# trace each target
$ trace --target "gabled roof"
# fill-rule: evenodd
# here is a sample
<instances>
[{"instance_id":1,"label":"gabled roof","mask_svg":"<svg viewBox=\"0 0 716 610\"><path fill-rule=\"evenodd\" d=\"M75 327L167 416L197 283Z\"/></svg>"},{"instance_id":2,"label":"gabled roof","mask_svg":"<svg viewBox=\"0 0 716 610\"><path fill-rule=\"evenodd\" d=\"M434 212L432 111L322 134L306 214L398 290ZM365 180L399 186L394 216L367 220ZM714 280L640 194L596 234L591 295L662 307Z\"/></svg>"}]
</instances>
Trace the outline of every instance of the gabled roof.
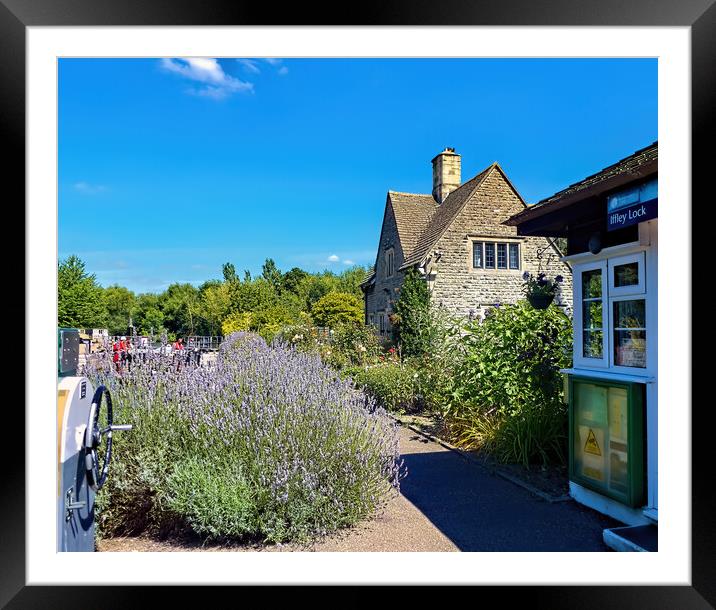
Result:
<instances>
[{"instance_id":1,"label":"gabled roof","mask_svg":"<svg viewBox=\"0 0 716 610\"><path fill-rule=\"evenodd\" d=\"M390 205L393 211L399 240L404 257L408 257L414 249L420 236L428 225L432 216L438 208L438 204L431 195L388 191L386 206ZM373 269L362 281L359 286L368 286L375 277L375 265Z\"/></svg>"},{"instance_id":2,"label":"gabled roof","mask_svg":"<svg viewBox=\"0 0 716 610\"><path fill-rule=\"evenodd\" d=\"M630 155L590 176L563 189L551 196L542 200L523 211L510 217L504 224L512 226L550 212L579 199L606 191L629 178L637 179L651 173L656 173L658 166L658 140L649 145L635 152Z\"/></svg>"},{"instance_id":3,"label":"gabled roof","mask_svg":"<svg viewBox=\"0 0 716 610\"><path fill-rule=\"evenodd\" d=\"M524 205L526 204L496 161L471 179L460 186L449 194L442 204L438 204L431 194L417 194L389 191L386 206L391 205L397 226L398 235L404 256L404 261L400 271L419 264L424 261L474 193L478 190L492 171L497 169ZM367 286L375 280L375 264L373 269L359 285Z\"/></svg>"},{"instance_id":4,"label":"gabled roof","mask_svg":"<svg viewBox=\"0 0 716 610\"><path fill-rule=\"evenodd\" d=\"M414 250L420 237L431 223L432 216L440 209L432 195L406 193L389 191L388 198L392 206L397 228L398 234L404 257L408 257Z\"/></svg>"},{"instance_id":5,"label":"gabled roof","mask_svg":"<svg viewBox=\"0 0 716 610\"><path fill-rule=\"evenodd\" d=\"M404 262L400 269L405 269L414 265L421 263L436 244L442 235L462 209L469 198L481 185L493 168L498 167L497 162L493 164L449 194L442 204L436 205L436 209L429 222L425 227L410 254L406 254Z\"/></svg>"}]
</instances>

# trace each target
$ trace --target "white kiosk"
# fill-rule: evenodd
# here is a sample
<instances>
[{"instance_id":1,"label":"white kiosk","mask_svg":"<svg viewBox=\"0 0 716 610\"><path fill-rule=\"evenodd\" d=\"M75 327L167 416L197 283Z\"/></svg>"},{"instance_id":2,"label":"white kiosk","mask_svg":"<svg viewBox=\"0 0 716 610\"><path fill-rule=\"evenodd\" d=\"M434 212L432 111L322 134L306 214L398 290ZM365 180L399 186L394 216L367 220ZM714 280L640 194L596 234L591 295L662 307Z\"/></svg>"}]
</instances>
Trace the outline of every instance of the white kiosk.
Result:
<instances>
[{"instance_id":1,"label":"white kiosk","mask_svg":"<svg viewBox=\"0 0 716 610\"><path fill-rule=\"evenodd\" d=\"M569 405L569 457L570 495L575 499L632 527L605 530L605 542L617 550L657 550L658 496L657 474L658 406L658 324L658 142L654 143L513 216L505 223L517 227L519 235L566 237L568 253L562 260L571 265L574 279L573 368L564 371Z\"/></svg>"}]
</instances>

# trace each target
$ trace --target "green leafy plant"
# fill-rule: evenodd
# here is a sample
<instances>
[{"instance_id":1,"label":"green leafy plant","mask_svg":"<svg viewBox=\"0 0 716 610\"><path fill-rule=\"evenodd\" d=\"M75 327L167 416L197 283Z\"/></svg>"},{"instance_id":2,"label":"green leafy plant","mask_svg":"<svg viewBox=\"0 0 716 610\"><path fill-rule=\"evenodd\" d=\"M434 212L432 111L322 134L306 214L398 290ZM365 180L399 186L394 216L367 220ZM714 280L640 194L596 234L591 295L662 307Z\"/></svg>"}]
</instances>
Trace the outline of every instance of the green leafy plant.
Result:
<instances>
[{"instance_id":1,"label":"green leafy plant","mask_svg":"<svg viewBox=\"0 0 716 610\"><path fill-rule=\"evenodd\" d=\"M417 370L407 364L398 362L386 362L365 367L352 367L344 369L343 375L351 378L356 385L385 409L394 412L412 412L419 408Z\"/></svg>"},{"instance_id":2,"label":"green leafy plant","mask_svg":"<svg viewBox=\"0 0 716 610\"><path fill-rule=\"evenodd\" d=\"M562 460L565 453L566 412L562 397L563 382L559 370L571 365L571 321L558 307L552 306L544 310L533 309L525 301L492 309L482 324L474 322L468 324L460 341L463 356L455 371L453 388L444 410L456 440L461 446L481 448L494 453L503 459L510 459L527 464L536 460Z\"/></svg>"},{"instance_id":3,"label":"green leafy plant","mask_svg":"<svg viewBox=\"0 0 716 610\"><path fill-rule=\"evenodd\" d=\"M400 290L400 295L395 305L392 321L396 341L400 345L402 353L406 357L423 355L429 353L433 338L433 328L430 304L430 293L426 281L416 269L412 268L406 272L404 281Z\"/></svg>"}]
</instances>

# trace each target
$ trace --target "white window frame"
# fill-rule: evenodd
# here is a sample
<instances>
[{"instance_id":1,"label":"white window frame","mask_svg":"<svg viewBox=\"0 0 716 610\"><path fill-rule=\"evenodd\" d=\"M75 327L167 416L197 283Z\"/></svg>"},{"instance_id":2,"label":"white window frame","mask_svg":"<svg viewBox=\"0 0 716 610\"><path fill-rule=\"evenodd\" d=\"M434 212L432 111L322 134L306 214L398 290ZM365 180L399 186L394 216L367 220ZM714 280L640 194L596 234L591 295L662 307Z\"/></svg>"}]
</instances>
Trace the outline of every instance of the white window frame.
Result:
<instances>
[{"instance_id":1,"label":"white window frame","mask_svg":"<svg viewBox=\"0 0 716 610\"><path fill-rule=\"evenodd\" d=\"M604 369L609 368L609 353L610 341L608 336L610 333L608 312L604 310L609 307L607 276L608 272L607 259L576 265L573 270L574 293L574 301L575 305L573 323L574 345L573 358L574 368L595 368ZM602 288L602 329L603 333L602 346L602 358L588 358L583 355L584 307L582 280L582 273L594 270L601 270Z\"/></svg>"},{"instance_id":2,"label":"white window frame","mask_svg":"<svg viewBox=\"0 0 716 610\"><path fill-rule=\"evenodd\" d=\"M639 252L632 254L608 259L609 277L609 298L627 295L645 294L646 290L646 277L645 256L645 252ZM638 283L635 285L616 287L615 283L615 267L630 263L637 263Z\"/></svg>"},{"instance_id":3,"label":"white window frame","mask_svg":"<svg viewBox=\"0 0 716 610\"><path fill-rule=\"evenodd\" d=\"M617 372L622 372L635 375L648 375L650 362L649 351L650 334L649 329L649 318L648 301L645 292L635 293L628 295L620 295L615 297L609 296L609 312L608 316L609 328L609 337L607 342L609 346L609 369ZM644 300L644 308L645 312L644 327L646 344L645 355L645 367L633 367L618 365L615 364L613 332L615 331L614 320L614 311L613 303L623 301L630 301L633 300Z\"/></svg>"}]
</instances>

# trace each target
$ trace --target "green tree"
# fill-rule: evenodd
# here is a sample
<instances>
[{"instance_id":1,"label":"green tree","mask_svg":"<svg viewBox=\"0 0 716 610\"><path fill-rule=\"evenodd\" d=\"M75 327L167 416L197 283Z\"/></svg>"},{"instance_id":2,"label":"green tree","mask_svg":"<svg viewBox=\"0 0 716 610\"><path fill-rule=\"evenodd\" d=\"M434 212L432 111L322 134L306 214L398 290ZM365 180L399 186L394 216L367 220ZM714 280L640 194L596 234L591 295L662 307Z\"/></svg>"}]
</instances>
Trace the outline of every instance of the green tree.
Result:
<instances>
[{"instance_id":1,"label":"green tree","mask_svg":"<svg viewBox=\"0 0 716 610\"><path fill-rule=\"evenodd\" d=\"M298 267L294 267L283 275L281 284L282 292L290 292L294 294L299 295L301 285L309 275L308 273Z\"/></svg>"},{"instance_id":2,"label":"green tree","mask_svg":"<svg viewBox=\"0 0 716 610\"><path fill-rule=\"evenodd\" d=\"M282 274L276 265L275 261L271 258L267 258L262 267L262 278L268 282L277 293L280 293L282 284Z\"/></svg>"},{"instance_id":3,"label":"green tree","mask_svg":"<svg viewBox=\"0 0 716 610\"><path fill-rule=\"evenodd\" d=\"M318 274L312 274L306 277L300 285L299 293L304 303L307 311L311 311L315 303L330 292L339 292L338 285L338 278L332 273L328 271Z\"/></svg>"},{"instance_id":4,"label":"green tree","mask_svg":"<svg viewBox=\"0 0 716 610\"><path fill-rule=\"evenodd\" d=\"M338 292L331 292L320 298L314 305L311 314L315 323L320 326L325 326L334 328L342 324L362 324L364 319L363 303L356 295Z\"/></svg>"},{"instance_id":5,"label":"green tree","mask_svg":"<svg viewBox=\"0 0 716 610\"><path fill-rule=\"evenodd\" d=\"M430 293L426 282L416 269L412 268L406 272L404 281L401 288L399 298L395 305L394 328L395 337L401 346L402 354L406 356L420 356L430 352L433 325L432 324L430 306Z\"/></svg>"},{"instance_id":6,"label":"green tree","mask_svg":"<svg viewBox=\"0 0 716 610\"><path fill-rule=\"evenodd\" d=\"M166 292L161 295L160 302L165 321L165 327L171 332L179 336L194 335L201 323L199 290L188 283L174 283L169 286Z\"/></svg>"},{"instance_id":7,"label":"green tree","mask_svg":"<svg viewBox=\"0 0 716 610\"><path fill-rule=\"evenodd\" d=\"M165 328L165 324L164 315L161 308L160 296L155 294L148 293L141 294L136 297L135 311L133 321L141 334L150 335L148 334L160 335Z\"/></svg>"},{"instance_id":8,"label":"green tree","mask_svg":"<svg viewBox=\"0 0 716 610\"><path fill-rule=\"evenodd\" d=\"M231 283L229 287L230 303L230 311L237 311L241 312L254 311L274 305L278 301L278 296L272 285L262 277L253 280Z\"/></svg>"},{"instance_id":9,"label":"green tree","mask_svg":"<svg viewBox=\"0 0 716 610\"><path fill-rule=\"evenodd\" d=\"M107 325L110 335L120 335L127 332L130 317L134 317L136 313L136 298L133 292L122 286L117 285L113 285L105 289L105 297L107 312ZM133 324L137 321L133 319Z\"/></svg>"},{"instance_id":10,"label":"green tree","mask_svg":"<svg viewBox=\"0 0 716 610\"><path fill-rule=\"evenodd\" d=\"M360 283L364 280L367 275L369 270L367 267L359 266L354 266L340 273L338 280L338 285L337 289L341 292L351 293L363 299L363 294L360 288Z\"/></svg>"},{"instance_id":11,"label":"green tree","mask_svg":"<svg viewBox=\"0 0 716 610\"><path fill-rule=\"evenodd\" d=\"M221 332L221 325L225 318L229 315L231 302L230 298L231 296L229 284L225 283L219 283L219 284L211 286L204 290L202 296L203 314L209 325L211 334L214 335Z\"/></svg>"},{"instance_id":12,"label":"green tree","mask_svg":"<svg viewBox=\"0 0 716 610\"><path fill-rule=\"evenodd\" d=\"M222 266L222 271L224 279L227 282L237 281L238 279L235 267L232 263L228 262Z\"/></svg>"},{"instance_id":13,"label":"green tree","mask_svg":"<svg viewBox=\"0 0 716 610\"><path fill-rule=\"evenodd\" d=\"M89 328L104 328L107 321L107 313L104 290L97 284L95 274L88 274L85 269L85 264L75 254L58 263L58 325L64 327Z\"/></svg>"}]
</instances>

